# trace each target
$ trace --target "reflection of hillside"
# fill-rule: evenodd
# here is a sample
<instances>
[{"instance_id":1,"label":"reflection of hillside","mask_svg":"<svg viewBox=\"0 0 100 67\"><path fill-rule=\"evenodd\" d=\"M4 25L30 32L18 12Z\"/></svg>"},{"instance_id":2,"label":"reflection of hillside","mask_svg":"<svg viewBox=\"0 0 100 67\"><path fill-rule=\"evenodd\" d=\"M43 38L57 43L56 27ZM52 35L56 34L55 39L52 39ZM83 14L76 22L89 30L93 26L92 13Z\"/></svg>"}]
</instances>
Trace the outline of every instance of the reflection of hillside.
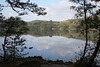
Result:
<instances>
[{"instance_id":1,"label":"reflection of hillside","mask_svg":"<svg viewBox=\"0 0 100 67\"><path fill-rule=\"evenodd\" d=\"M49 37L56 36L61 36L69 38L73 38L85 40L85 36L84 36L81 34L80 34L79 30L77 30L79 23L78 25L78 20L73 20L61 21L57 22L51 21L36 20L34 21L32 21L28 23L29 30L30 28L29 34L35 36L51 36ZM93 40L93 38L90 38L91 37L95 34L94 33L93 31L88 33L89 38L91 39L88 40Z\"/></svg>"},{"instance_id":2,"label":"reflection of hillside","mask_svg":"<svg viewBox=\"0 0 100 67\"><path fill-rule=\"evenodd\" d=\"M51 36L49 37L56 36L62 36L70 38L76 38L80 39L79 35L80 34L76 32L77 22L76 20L70 20L58 22L50 21L36 20L34 21L32 21L28 23L29 30L30 28L29 34L35 36Z\"/></svg>"},{"instance_id":3,"label":"reflection of hillside","mask_svg":"<svg viewBox=\"0 0 100 67\"><path fill-rule=\"evenodd\" d=\"M84 39L84 37L83 36L79 34L80 33L75 30L68 30L64 31L60 30L52 30L54 31L46 30L34 30L32 31L33 30L29 31L29 34L35 36L51 36L49 37L56 36L61 36L69 38L73 38L80 39Z\"/></svg>"}]
</instances>

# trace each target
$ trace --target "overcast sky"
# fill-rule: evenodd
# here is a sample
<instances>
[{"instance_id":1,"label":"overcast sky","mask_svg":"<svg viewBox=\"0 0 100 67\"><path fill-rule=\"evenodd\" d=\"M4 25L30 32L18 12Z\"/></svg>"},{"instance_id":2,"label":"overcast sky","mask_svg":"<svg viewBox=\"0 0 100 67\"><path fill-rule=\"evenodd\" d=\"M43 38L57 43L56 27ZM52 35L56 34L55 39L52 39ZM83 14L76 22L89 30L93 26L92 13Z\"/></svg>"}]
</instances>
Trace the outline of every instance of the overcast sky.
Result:
<instances>
[{"instance_id":1,"label":"overcast sky","mask_svg":"<svg viewBox=\"0 0 100 67\"><path fill-rule=\"evenodd\" d=\"M37 16L37 15L30 12L29 11L28 15L20 16L23 20L27 21L38 20L49 20L47 21L51 20L56 21L61 21L71 19L75 18L74 17L75 11L70 9L70 6L74 5L72 4L74 3L67 1L69 0L29 0L32 2L38 4L38 6L41 6L46 8L46 10L45 10L47 13L47 15L43 16ZM19 15L10 8L7 8L7 7L3 10L3 14L7 17L13 16L17 16ZM5 3L3 1L5 0L2 0L2 3Z\"/></svg>"}]
</instances>

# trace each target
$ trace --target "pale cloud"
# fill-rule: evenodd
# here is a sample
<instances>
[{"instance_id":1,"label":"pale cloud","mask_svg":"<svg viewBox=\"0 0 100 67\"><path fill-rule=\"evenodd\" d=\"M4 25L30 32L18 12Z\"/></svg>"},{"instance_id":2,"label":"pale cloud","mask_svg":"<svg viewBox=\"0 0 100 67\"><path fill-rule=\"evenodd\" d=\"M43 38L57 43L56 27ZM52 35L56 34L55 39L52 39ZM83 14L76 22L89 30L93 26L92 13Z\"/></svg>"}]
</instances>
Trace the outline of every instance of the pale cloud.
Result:
<instances>
[{"instance_id":1,"label":"pale cloud","mask_svg":"<svg viewBox=\"0 0 100 67\"><path fill-rule=\"evenodd\" d=\"M46 18L50 20L51 18L51 20L60 21L70 19L74 16L74 13L71 9L70 11L70 6L74 4L66 1L67 0L62 0L62 1L58 3L53 3L49 8L48 6L47 13L48 13L46 17L48 17Z\"/></svg>"},{"instance_id":2,"label":"pale cloud","mask_svg":"<svg viewBox=\"0 0 100 67\"><path fill-rule=\"evenodd\" d=\"M27 21L38 20L48 20L61 21L69 19L72 19L74 16L75 11L74 13L74 11L70 9L70 5L71 6L74 4L71 2L66 1L68 0L62 0L59 2L55 3L51 3L51 5L50 5L44 8L46 8L45 12L46 10L47 14L48 15L42 16L37 16L37 15L30 12L28 12L28 15L20 16L23 20ZM14 17L19 15L10 8L5 8L3 11L4 16L8 17L7 18L11 16L15 16Z\"/></svg>"},{"instance_id":3,"label":"pale cloud","mask_svg":"<svg viewBox=\"0 0 100 67\"><path fill-rule=\"evenodd\" d=\"M75 3L69 2L66 0L60 0L62 1L55 3L57 2L53 3L50 3L52 4L48 6L44 8L46 8L45 12L46 10L47 14L48 15L42 16L37 16L37 15L30 12L29 13L28 15L20 16L23 20L27 21L38 20L47 20L60 21L71 19L75 18L74 17L75 12L76 13L75 11L70 9L70 5L71 6ZM7 17L13 16L17 16L19 15L10 8L6 8L5 10L4 8L3 14ZM100 2L97 3L93 2L90 3L96 4L100 6L100 3L99 5Z\"/></svg>"},{"instance_id":4,"label":"pale cloud","mask_svg":"<svg viewBox=\"0 0 100 67\"><path fill-rule=\"evenodd\" d=\"M69 2L65 0L62 0L58 3L52 3L51 6L46 7L46 9L47 15L43 16L38 16L35 14L29 13L29 15L25 17L24 15L22 18L27 21L36 20L48 20L61 21L69 19L72 19L74 16L75 12L74 11L70 9L70 5L71 6L74 4L71 2Z\"/></svg>"}]
</instances>

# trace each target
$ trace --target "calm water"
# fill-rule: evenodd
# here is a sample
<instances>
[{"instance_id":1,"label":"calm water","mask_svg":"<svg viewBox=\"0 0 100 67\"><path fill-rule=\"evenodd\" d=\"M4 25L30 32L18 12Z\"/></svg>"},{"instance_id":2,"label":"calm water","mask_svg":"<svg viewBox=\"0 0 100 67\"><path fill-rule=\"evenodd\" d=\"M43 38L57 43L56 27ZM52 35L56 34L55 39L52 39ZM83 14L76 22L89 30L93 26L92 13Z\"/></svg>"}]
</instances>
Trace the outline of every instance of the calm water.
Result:
<instances>
[{"instance_id":1,"label":"calm water","mask_svg":"<svg viewBox=\"0 0 100 67\"><path fill-rule=\"evenodd\" d=\"M77 47L82 47L82 44L86 43L84 42L86 41L76 39L68 38L61 36L51 36L53 37L47 36L43 36L37 37L39 36L26 35L21 36L24 37L26 39L26 43L25 41L27 47L33 47L33 49L28 49L24 50L24 54L25 52L29 52L30 53L26 56L41 56L45 59L50 60L55 60L60 59L58 60L68 61L75 58L75 54L76 56L75 52L80 52L80 49ZM3 39L4 38L0 38L0 45L2 43ZM1 45L0 47L1 49Z\"/></svg>"},{"instance_id":2,"label":"calm water","mask_svg":"<svg viewBox=\"0 0 100 67\"><path fill-rule=\"evenodd\" d=\"M37 37L29 35L25 35L22 37L25 37L26 41L26 45L29 47L33 47L33 49L27 50L25 50L25 52L29 52L28 56L41 56L45 59L55 60L60 59L61 60L68 61L74 58L75 56L75 52L79 52L81 50L77 47L82 47L82 43L83 44L86 42L81 40L76 39L68 38L60 36L54 36L50 37L48 36Z\"/></svg>"}]
</instances>

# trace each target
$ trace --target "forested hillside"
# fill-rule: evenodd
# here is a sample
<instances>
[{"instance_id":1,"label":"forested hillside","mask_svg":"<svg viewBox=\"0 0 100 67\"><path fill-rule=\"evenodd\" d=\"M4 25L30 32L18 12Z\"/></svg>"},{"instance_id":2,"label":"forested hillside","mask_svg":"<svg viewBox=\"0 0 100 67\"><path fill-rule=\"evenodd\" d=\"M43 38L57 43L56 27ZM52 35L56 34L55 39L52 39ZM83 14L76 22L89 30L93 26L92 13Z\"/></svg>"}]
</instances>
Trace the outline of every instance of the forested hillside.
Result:
<instances>
[{"instance_id":1,"label":"forested hillside","mask_svg":"<svg viewBox=\"0 0 100 67\"><path fill-rule=\"evenodd\" d=\"M57 36L55 35L60 36L62 36L70 38L84 39L84 36L80 35L80 34L77 29L77 28L79 24L78 25L78 20L73 20L59 21L60 22L56 21L51 21L37 20L33 20L35 21L28 22L28 26L30 30L29 33L30 35L37 36Z\"/></svg>"},{"instance_id":2,"label":"forested hillside","mask_svg":"<svg viewBox=\"0 0 100 67\"><path fill-rule=\"evenodd\" d=\"M70 19L72 20L59 21L55 21L49 20L51 21L40 20L36 20L29 22L28 21L28 26L30 30L29 33L30 35L37 36L61 36L69 38L74 38L78 39L85 40L85 35L83 34L81 28L82 30L82 27L80 23L80 21L83 19ZM89 33L89 37L90 39L88 40L92 40L94 38L90 38L95 34L94 31L90 31Z\"/></svg>"},{"instance_id":3,"label":"forested hillside","mask_svg":"<svg viewBox=\"0 0 100 67\"><path fill-rule=\"evenodd\" d=\"M60 22L56 21L51 21L53 20L49 21L39 20L35 20L28 23L29 28L31 28L31 30L39 29L40 30L76 30L76 28L78 24L78 21L77 23L78 20L73 20L59 21Z\"/></svg>"}]
</instances>

